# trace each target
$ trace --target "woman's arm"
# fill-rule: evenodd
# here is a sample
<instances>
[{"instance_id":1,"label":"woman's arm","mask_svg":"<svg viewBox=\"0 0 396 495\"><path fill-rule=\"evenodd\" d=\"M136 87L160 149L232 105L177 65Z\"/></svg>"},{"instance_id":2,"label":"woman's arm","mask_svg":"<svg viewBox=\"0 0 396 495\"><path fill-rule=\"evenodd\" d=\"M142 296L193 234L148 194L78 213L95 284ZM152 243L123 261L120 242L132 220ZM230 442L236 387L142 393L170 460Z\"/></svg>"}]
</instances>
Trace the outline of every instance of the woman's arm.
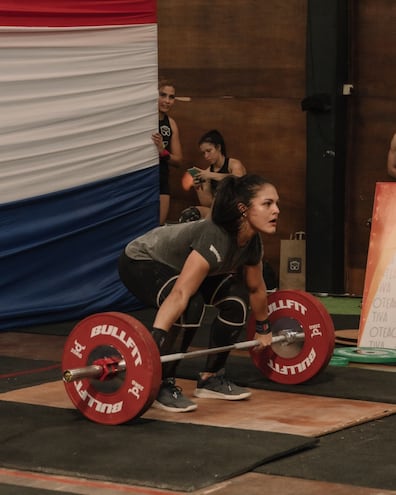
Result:
<instances>
[{"instance_id":1,"label":"woman's arm","mask_svg":"<svg viewBox=\"0 0 396 495\"><path fill-rule=\"evenodd\" d=\"M172 136L170 144L170 153L169 164L173 166L177 167L181 164L183 159L182 150L179 133L178 127L174 119L169 117L170 124L172 131Z\"/></svg>"},{"instance_id":2,"label":"woman's arm","mask_svg":"<svg viewBox=\"0 0 396 495\"><path fill-rule=\"evenodd\" d=\"M196 292L209 272L209 263L196 251L192 251L185 262L182 270L174 286L169 294L163 302L157 312L153 325L156 328L168 331L171 327L178 319L182 315L186 308L192 295Z\"/></svg>"},{"instance_id":3,"label":"woman's arm","mask_svg":"<svg viewBox=\"0 0 396 495\"><path fill-rule=\"evenodd\" d=\"M245 167L240 160L231 158L229 160L229 173L232 175L239 177L245 176L247 172Z\"/></svg>"},{"instance_id":4,"label":"woman's arm","mask_svg":"<svg viewBox=\"0 0 396 495\"><path fill-rule=\"evenodd\" d=\"M198 177L199 177L207 181L212 180L220 181L229 175L233 175L239 177L246 175L246 169L240 160L232 158L230 157L228 167L228 173L223 173L213 172L208 168L204 170L198 168L199 172Z\"/></svg>"},{"instance_id":5,"label":"woman's arm","mask_svg":"<svg viewBox=\"0 0 396 495\"><path fill-rule=\"evenodd\" d=\"M199 169L198 167L193 167L200 172L194 177L194 184L200 205L206 207L210 208L213 201L213 193L212 195L210 180L204 179L202 173L206 173L206 170ZM210 174L210 170L208 167L207 172L208 170Z\"/></svg>"},{"instance_id":6,"label":"woman's arm","mask_svg":"<svg viewBox=\"0 0 396 495\"><path fill-rule=\"evenodd\" d=\"M245 266L245 280L247 288L249 292L250 306L256 320L260 321L264 321L268 319L268 307L267 290L263 276L263 270L262 261L258 264L253 266ZM254 338L260 341L260 347L271 345L272 341L272 332L265 335L256 333Z\"/></svg>"}]
</instances>

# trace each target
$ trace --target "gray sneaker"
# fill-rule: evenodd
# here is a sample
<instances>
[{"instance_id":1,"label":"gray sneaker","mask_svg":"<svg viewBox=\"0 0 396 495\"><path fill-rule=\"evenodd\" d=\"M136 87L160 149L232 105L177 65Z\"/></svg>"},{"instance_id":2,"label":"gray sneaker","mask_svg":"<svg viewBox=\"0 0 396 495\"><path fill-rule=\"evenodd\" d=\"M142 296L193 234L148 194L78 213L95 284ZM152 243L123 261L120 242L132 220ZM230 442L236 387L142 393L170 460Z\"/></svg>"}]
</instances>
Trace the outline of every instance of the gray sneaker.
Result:
<instances>
[{"instance_id":1,"label":"gray sneaker","mask_svg":"<svg viewBox=\"0 0 396 495\"><path fill-rule=\"evenodd\" d=\"M175 378L166 378L162 383L157 397L153 404L153 407L156 408L165 410L169 412L188 412L197 409L197 404L185 397L182 393L182 389L175 385Z\"/></svg>"},{"instance_id":2,"label":"gray sneaker","mask_svg":"<svg viewBox=\"0 0 396 495\"><path fill-rule=\"evenodd\" d=\"M231 400L238 400L245 399L251 396L251 393L248 389L238 386L226 379L224 368L215 374L217 375L212 376L206 380L198 379L197 387L194 392L194 396L202 398L207 398Z\"/></svg>"}]
</instances>

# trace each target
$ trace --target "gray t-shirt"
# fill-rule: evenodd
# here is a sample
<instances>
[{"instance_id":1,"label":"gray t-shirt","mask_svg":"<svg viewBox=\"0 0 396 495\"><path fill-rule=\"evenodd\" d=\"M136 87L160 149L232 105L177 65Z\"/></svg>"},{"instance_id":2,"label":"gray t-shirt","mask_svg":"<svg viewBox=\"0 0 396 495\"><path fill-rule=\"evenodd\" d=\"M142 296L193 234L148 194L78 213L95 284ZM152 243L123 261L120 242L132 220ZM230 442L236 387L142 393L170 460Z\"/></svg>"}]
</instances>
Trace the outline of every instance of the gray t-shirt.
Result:
<instances>
[{"instance_id":1,"label":"gray t-shirt","mask_svg":"<svg viewBox=\"0 0 396 495\"><path fill-rule=\"evenodd\" d=\"M259 263L262 258L262 245L260 253L255 249L253 255L248 254L250 243L242 248L233 247L229 235L225 231L210 220L197 221L170 225L158 227L135 239L126 246L125 253L129 258L137 260L152 260L160 262L181 271L185 261L193 249L206 259L210 266L209 275L221 274L236 270L243 264L253 265ZM232 264L225 265L225 261L229 260L228 251L234 249Z\"/></svg>"}]
</instances>

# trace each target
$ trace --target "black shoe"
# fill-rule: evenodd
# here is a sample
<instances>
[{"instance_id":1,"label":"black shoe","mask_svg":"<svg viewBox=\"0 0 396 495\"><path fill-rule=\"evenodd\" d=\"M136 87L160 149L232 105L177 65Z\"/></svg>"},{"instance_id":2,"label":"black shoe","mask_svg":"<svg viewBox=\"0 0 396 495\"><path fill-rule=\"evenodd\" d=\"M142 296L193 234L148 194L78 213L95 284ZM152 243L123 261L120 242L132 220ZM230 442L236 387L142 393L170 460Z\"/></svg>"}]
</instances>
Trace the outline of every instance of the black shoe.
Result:
<instances>
[{"instance_id":1,"label":"black shoe","mask_svg":"<svg viewBox=\"0 0 396 495\"><path fill-rule=\"evenodd\" d=\"M182 394L182 389L175 385L175 378L168 378L163 380L159 393L156 399L153 404L154 408L162 409L171 412L188 412L197 409L197 404L196 404Z\"/></svg>"},{"instance_id":2,"label":"black shoe","mask_svg":"<svg viewBox=\"0 0 396 495\"><path fill-rule=\"evenodd\" d=\"M194 392L194 396L202 398L207 398L231 400L240 400L245 399L251 396L251 392L247 389L236 385L225 378L225 371L222 369L214 375L205 380L199 379L197 385L197 387Z\"/></svg>"}]
</instances>

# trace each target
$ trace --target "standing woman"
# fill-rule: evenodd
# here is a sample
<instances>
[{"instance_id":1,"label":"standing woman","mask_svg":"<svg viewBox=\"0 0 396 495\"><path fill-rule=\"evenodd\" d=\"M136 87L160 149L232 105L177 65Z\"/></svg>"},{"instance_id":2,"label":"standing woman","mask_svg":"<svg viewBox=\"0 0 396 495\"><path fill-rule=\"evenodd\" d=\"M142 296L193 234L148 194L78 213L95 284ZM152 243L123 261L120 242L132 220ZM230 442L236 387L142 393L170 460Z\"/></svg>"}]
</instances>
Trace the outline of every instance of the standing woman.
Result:
<instances>
[{"instance_id":1,"label":"standing woman","mask_svg":"<svg viewBox=\"0 0 396 495\"><path fill-rule=\"evenodd\" d=\"M209 347L220 347L235 344L245 326L250 307L256 318L256 338L260 343L259 347L270 345L273 339L268 319L267 292L262 269L263 248L261 234L275 234L279 212L277 190L271 183L258 175L246 175L239 178L229 174L219 185L213 205L211 217L200 221L173 224L155 228L127 245L119 260L119 275L127 289L148 307L158 308L151 333L159 348L162 355L177 352L186 352L202 322L206 305L213 305L218 310L210 328ZM198 397L229 400L245 399L251 395L250 391L231 382L225 376L225 365L229 352L207 355L206 364L199 375L194 395ZM154 406L173 412L185 412L195 410L197 405L182 393L175 381L177 361L162 364L162 384Z\"/></svg>"},{"instance_id":2,"label":"standing woman","mask_svg":"<svg viewBox=\"0 0 396 495\"><path fill-rule=\"evenodd\" d=\"M159 96L158 100L159 120L159 132L152 135L152 139L158 150L160 161L159 165L160 169L160 225L164 224L168 215L170 203L169 165L177 167L180 165L183 159L178 127L174 119L168 115L175 101L175 87L173 83L167 80L163 79L159 81Z\"/></svg>"},{"instance_id":3,"label":"standing woman","mask_svg":"<svg viewBox=\"0 0 396 495\"><path fill-rule=\"evenodd\" d=\"M211 130L204 134L200 139L198 143L201 152L205 160L209 166L205 170L194 166L194 183L200 204L183 211L180 221L189 221L201 218L205 218L209 215L211 207L218 184L222 180L228 175L232 175L240 177L246 174L246 168L239 159L227 157L225 141L221 133L217 130Z\"/></svg>"}]
</instances>

